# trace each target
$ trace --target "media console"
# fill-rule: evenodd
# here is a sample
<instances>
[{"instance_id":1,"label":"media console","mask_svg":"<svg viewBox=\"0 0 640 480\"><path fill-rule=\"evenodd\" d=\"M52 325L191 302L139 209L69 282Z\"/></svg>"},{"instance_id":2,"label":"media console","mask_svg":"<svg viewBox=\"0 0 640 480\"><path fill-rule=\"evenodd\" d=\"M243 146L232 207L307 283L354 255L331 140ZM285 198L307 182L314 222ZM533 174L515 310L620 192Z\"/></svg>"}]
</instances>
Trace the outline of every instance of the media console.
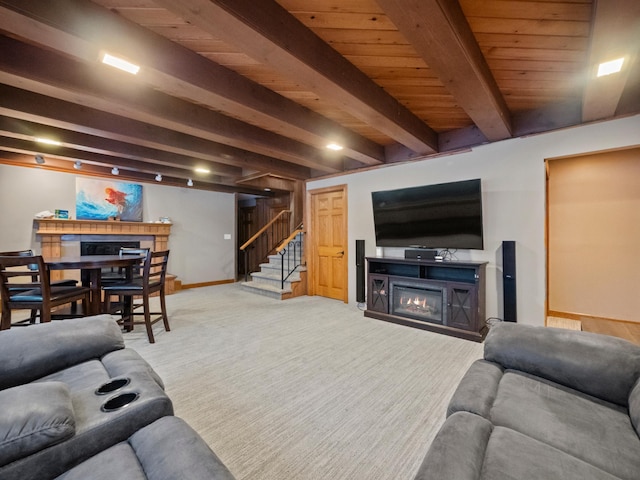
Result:
<instances>
[{"instance_id":1,"label":"media console","mask_svg":"<svg viewBox=\"0 0 640 480\"><path fill-rule=\"evenodd\" d=\"M485 319L485 278L486 262L458 261L437 261L412 259L367 257L367 308L363 315L373 318L454 336L479 342L483 341L487 331Z\"/></svg>"}]
</instances>

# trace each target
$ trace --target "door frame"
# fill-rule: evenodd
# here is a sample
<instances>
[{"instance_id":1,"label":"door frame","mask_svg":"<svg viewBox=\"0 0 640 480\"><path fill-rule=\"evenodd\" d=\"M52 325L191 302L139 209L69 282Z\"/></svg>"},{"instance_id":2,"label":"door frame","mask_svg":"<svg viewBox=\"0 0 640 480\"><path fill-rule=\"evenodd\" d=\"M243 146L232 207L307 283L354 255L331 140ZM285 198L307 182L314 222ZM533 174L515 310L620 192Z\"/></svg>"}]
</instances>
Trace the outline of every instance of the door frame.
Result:
<instances>
[{"instance_id":1,"label":"door frame","mask_svg":"<svg viewBox=\"0 0 640 480\"><path fill-rule=\"evenodd\" d=\"M314 197L321 194L342 191L344 201L343 230L346 235L344 247L344 258L342 275L345 282L343 299L344 303L348 303L349 295L349 282L348 267L349 255L348 208L348 189L346 184L337 185L310 190L306 192L305 210L306 240L307 278L307 294L311 296L316 295L315 274L315 267L317 259L317 250L316 237L313 230L314 226L312 221L314 217L314 213L312 210L313 201Z\"/></svg>"}]
</instances>

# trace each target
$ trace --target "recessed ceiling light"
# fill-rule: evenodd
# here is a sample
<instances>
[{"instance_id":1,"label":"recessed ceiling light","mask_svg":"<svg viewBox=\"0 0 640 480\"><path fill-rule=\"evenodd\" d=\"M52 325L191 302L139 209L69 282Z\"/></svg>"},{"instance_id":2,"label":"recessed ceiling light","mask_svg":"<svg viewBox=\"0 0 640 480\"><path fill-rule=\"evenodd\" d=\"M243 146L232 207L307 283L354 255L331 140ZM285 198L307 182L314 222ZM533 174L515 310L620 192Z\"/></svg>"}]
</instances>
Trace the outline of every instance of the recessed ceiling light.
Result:
<instances>
[{"instance_id":1,"label":"recessed ceiling light","mask_svg":"<svg viewBox=\"0 0 640 480\"><path fill-rule=\"evenodd\" d=\"M44 138L35 138L36 142L43 144L45 144L59 146L61 145L61 142L52 139Z\"/></svg>"},{"instance_id":2,"label":"recessed ceiling light","mask_svg":"<svg viewBox=\"0 0 640 480\"><path fill-rule=\"evenodd\" d=\"M107 53L104 53L101 60L103 63L119 69L132 74L137 74L140 69L140 66L127 61L121 58L111 55Z\"/></svg>"},{"instance_id":3,"label":"recessed ceiling light","mask_svg":"<svg viewBox=\"0 0 640 480\"><path fill-rule=\"evenodd\" d=\"M195 169L195 172L204 174L208 174L210 173L210 169L200 167Z\"/></svg>"},{"instance_id":4,"label":"recessed ceiling light","mask_svg":"<svg viewBox=\"0 0 640 480\"><path fill-rule=\"evenodd\" d=\"M117 175L115 176L119 175L119 169L117 167L113 167L111 171L112 175Z\"/></svg>"},{"instance_id":5,"label":"recessed ceiling light","mask_svg":"<svg viewBox=\"0 0 640 480\"><path fill-rule=\"evenodd\" d=\"M597 73L597 77L605 76L611 74L620 72L621 69L624 62L624 57L620 58L599 64Z\"/></svg>"},{"instance_id":6,"label":"recessed ceiling light","mask_svg":"<svg viewBox=\"0 0 640 480\"><path fill-rule=\"evenodd\" d=\"M335 143L330 143L325 147L327 148L334 151L339 151L343 149L343 146L340 145Z\"/></svg>"}]
</instances>

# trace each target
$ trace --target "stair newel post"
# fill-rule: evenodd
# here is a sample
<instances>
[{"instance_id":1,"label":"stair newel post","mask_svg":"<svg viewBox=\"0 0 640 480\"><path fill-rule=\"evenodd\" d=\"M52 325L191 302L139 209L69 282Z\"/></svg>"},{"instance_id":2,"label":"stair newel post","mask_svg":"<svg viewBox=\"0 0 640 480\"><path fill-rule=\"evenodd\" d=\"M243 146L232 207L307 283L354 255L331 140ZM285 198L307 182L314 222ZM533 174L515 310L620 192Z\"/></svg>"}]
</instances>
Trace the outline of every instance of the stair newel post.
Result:
<instances>
[{"instance_id":1,"label":"stair newel post","mask_svg":"<svg viewBox=\"0 0 640 480\"><path fill-rule=\"evenodd\" d=\"M244 278L245 282L248 281L248 267L249 269L248 262L248 249L244 249L243 251L244 255Z\"/></svg>"}]
</instances>

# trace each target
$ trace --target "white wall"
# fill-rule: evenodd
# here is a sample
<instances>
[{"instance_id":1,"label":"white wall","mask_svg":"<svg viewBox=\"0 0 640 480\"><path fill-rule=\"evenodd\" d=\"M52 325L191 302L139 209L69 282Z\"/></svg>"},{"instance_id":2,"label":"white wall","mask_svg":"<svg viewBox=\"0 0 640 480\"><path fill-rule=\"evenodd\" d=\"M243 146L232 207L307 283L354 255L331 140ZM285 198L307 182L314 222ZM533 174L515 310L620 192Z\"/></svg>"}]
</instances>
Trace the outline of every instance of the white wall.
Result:
<instances>
[{"instance_id":1,"label":"white wall","mask_svg":"<svg viewBox=\"0 0 640 480\"><path fill-rule=\"evenodd\" d=\"M143 221L155 221L161 216L169 216L173 223L169 244L170 251L169 272L176 275L184 284L190 284L235 279L235 195L151 184L143 184ZM67 209L75 219L75 185L76 175L49 171L40 169L0 165L0 203L3 207L0 214L0 251L5 251L31 248L39 252L39 243L36 239L33 220L34 214L44 210ZM231 234L231 240L224 240L224 234Z\"/></svg>"},{"instance_id":2,"label":"white wall","mask_svg":"<svg viewBox=\"0 0 640 480\"><path fill-rule=\"evenodd\" d=\"M307 190L342 184L348 184L349 234L349 303L355 303L355 239L365 239L366 256L376 256L371 197L373 191L478 178L482 179L484 223L484 251L465 250L456 252L458 258L490 262L487 267L486 317L502 317L501 240L515 240L517 255L517 284L518 322L533 325L544 325L546 288L545 217L545 159L556 157L636 145L640 144L640 116L633 117L562 130L551 133L504 141L478 147L468 152L374 169L365 172L331 177L307 182ZM403 250L385 248L384 256L403 256Z\"/></svg>"}]
</instances>

